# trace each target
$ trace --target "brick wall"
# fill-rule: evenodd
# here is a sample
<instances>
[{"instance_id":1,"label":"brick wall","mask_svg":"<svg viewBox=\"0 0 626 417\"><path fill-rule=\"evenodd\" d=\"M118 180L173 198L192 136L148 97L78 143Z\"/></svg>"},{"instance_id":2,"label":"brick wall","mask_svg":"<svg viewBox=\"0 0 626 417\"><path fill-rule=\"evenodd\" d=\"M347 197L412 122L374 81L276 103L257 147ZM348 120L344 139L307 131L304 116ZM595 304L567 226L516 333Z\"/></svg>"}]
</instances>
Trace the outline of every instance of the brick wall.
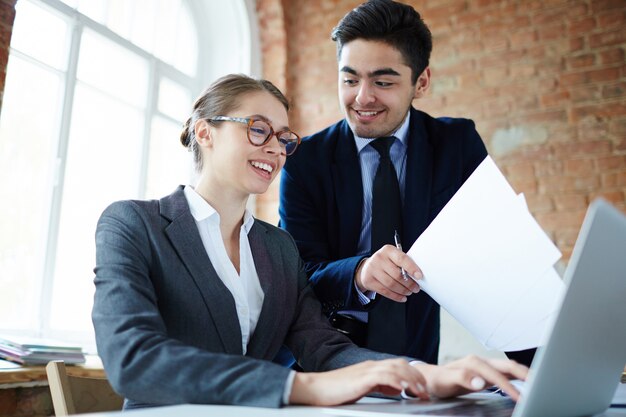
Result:
<instances>
[{"instance_id":1,"label":"brick wall","mask_svg":"<svg viewBox=\"0 0 626 417\"><path fill-rule=\"evenodd\" d=\"M626 210L626 3L622 0L525 0L432 0L428 1L406 1L420 11L434 34L432 63L433 83L429 97L415 102L415 106L436 116L460 116L473 118L490 152L516 190L525 193L532 212L568 258L572 248L587 205L595 196L602 196ZM347 11L359 4L360 0L257 0L263 57L264 75L286 92L293 102L292 127L304 136L340 119L341 115L337 104L335 46L330 40L331 29ZM0 0L0 107L4 88L5 71L16 0ZM278 182L258 200L258 216L277 223Z\"/></svg>"},{"instance_id":2,"label":"brick wall","mask_svg":"<svg viewBox=\"0 0 626 417\"><path fill-rule=\"evenodd\" d=\"M565 259L569 257L587 206L596 196L602 196L624 210L626 206L626 3L622 0L526 0L433 0L429 1L406 1L419 11L433 32L434 48L431 63L433 82L429 96L414 103L416 107L436 116L455 116L472 118L492 155L516 190L525 194L532 213L563 251ZM294 103L291 121L293 128L304 135L312 133L339 119L341 115L337 104L335 47L330 38L331 29L345 13L361 2L352 0L258 0L265 76L283 86ZM272 222L277 222L277 186L258 199L259 214ZM276 68L276 62L284 63L284 67Z\"/></svg>"},{"instance_id":3,"label":"brick wall","mask_svg":"<svg viewBox=\"0 0 626 417\"><path fill-rule=\"evenodd\" d=\"M15 16L15 5L17 0L0 0L0 110L1 110L4 87L5 83L7 62L8 60L9 48L11 33Z\"/></svg>"}]
</instances>

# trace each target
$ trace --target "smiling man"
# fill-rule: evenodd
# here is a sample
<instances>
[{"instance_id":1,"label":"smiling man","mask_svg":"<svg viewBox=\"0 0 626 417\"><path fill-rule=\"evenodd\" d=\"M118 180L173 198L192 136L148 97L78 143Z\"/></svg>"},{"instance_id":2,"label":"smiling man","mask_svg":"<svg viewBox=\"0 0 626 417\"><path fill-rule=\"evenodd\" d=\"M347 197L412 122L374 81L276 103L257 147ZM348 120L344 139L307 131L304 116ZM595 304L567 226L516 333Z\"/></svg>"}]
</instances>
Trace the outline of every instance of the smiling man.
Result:
<instances>
[{"instance_id":1,"label":"smiling man","mask_svg":"<svg viewBox=\"0 0 626 417\"><path fill-rule=\"evenodd\" d=\"M359 345L378 351L415 357L427 362L437 363L440 321L438 304L419 289L420 268L397 247L409 248L486 156L487 151L471 120L455 118L434 118L412 107L413 101L424 96L430 85L429 59L432 47L431 32L413 7L389 0L373 0L362 4L347 14L333 31L332 38L337 44L339 102L345 119L303 140L301 147L286 163L281 180L280 212L281 226L291 233L297 244L314 289L333 325Z\"/></svg>"}]
</instances>

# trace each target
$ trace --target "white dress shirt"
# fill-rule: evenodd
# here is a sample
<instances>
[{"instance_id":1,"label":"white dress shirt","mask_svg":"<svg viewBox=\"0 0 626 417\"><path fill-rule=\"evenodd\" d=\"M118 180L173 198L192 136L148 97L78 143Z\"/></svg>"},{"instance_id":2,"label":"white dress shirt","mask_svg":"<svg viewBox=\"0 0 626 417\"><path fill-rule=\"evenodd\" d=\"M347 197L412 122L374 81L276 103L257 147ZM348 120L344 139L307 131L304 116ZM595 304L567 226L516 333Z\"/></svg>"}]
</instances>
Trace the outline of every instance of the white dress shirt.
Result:
<instances>
[{"instance_id":1,"label":"white dress shirt","mask_svg":"<svg viewBox=\"0 0 626 417\"><path fill-rule=\"evenodd\" d=\"M235 301L242 337L242 351L245 356L247 349L247 345L254 331L258 321L263 303L264 296L255 266L247 236L254 222L254 218L247 209L244 213L244 220L240 230L239 244L240 248L240 273L238 274L226 252L219 226L220 222L220 217L216 210L191 187L187 185L184 189L184 194L196 223L205 249L218 276L232 294ZM283 403L288 404L296 372L291 371L286 382L283 394Z\"/></svg>"},{"instance_id":2,"label":"white dress shirt","mask_svg":"<svg viewBox=\"0 0 626 417\"><path fill-rule=\"evenodd\" d=\"M212 265L220 279L232 294L234 299L240 326L242 339L242 353L246 355L248 342L253 334L259 318L264 298L264 294L259 281L247 235L255 220L247 209L245 213L239 236L240 272L238 273L227 254L220 229L220 217L216 210L190 186L185 186L184 191L191 213L195 220L201 238Z\"/></svg>"},{"instance_id":3,"label":"white dress shirt","mask_svg":"<svg viewBox=\"0 0 626 417\"><path fill-rule=\"evenodd\" d=\"M354 135L355 142L360 162L363 192L362 222L357 251L357 255L366 255L370 253L371 241L372 191L375 174L379 164L380 155L370 144L378 138L365 138ZM410 110L400 127L392 134L396 139L390 149L390 156L398 178L402 201L404 198L404 189L406 168L407 148L410 120ZM375 298L376 293L371 291L361 292L354 281L357 296L362 305L366 305ZM354 317L364 322L368 321L368 312L347 310L340 312Z\"/></svg>"}]
</instances>

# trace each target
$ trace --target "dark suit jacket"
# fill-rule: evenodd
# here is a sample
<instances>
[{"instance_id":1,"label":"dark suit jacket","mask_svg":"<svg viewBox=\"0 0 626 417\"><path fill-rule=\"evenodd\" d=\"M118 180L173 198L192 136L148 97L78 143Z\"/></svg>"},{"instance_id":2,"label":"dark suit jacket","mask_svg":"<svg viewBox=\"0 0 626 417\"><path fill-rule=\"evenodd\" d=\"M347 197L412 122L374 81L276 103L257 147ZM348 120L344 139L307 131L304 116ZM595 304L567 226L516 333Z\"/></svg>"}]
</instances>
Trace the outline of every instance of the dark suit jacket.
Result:
<instances>
[{"instance_id":1,"label":"dark suit jacket","mask_svg":"<svg viewBox=\"0 0 626 417\"><path fill-rule=\"evenodd\" d=\"M326 314L343 309L362 309L353 287L354 272L362 256L356 256L362 218L363 196L360 166L353 135L348 123L344 120L316 134L304 139L296 153L288 157L281 179L280 208L280 224L294 237L313 286ZM486 149L472 122L466 119L433 118L423 112L411 109L407 155L405 189L403 208L403 246L407 251L453 195L487 155ZM407 355L432 363L437 361L439 338L439 306L424 292L409 296L407 307Z\"/></svg>"},{"instance_id":2,"label":"dark suit jacket","mask_svg":"<svg viewBox=\"0 0 626 417\"><path fill-rule=\"evenodd\" d=\"M310 287L294 242L288 233L256 219L248 235L257 271L265 296L258 323L249 343L247 355L242 355L240 328L233 297L217 275L209 260L181 187L162 200L117 202L106 208L99 221L96 234L95 302L92 315L99 353L112 386L127 399L128 408L150 404L205 403L280 407L289 369L270 362L284 342L289 347L305 370L329 370L370 359L382 359L388 356L358 348L329 326Z\"/></svg>"}]
</instances>

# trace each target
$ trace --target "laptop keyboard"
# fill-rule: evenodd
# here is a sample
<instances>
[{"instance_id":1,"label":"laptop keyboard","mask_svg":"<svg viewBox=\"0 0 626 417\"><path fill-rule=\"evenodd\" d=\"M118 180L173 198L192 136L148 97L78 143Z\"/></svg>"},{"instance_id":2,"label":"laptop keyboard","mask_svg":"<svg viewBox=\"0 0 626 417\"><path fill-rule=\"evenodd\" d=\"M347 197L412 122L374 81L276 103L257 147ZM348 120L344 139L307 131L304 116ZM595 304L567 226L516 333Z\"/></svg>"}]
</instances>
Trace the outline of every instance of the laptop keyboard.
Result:
<instances>
[{"instance_id":1,"label":"laptop keyboard","mask_svg":"<svg viewBox=\"0 0 626 417\"><path fill-rule=\"evenodd\" d=\"M479 417L510 417L512 414L515 406L515 402L507 398L503 398L502 400L486 400L471 402L454 406L449 408L427 411L420 411L419 414L430 415L450 416Z\"/></svg>"}]
</instances>

